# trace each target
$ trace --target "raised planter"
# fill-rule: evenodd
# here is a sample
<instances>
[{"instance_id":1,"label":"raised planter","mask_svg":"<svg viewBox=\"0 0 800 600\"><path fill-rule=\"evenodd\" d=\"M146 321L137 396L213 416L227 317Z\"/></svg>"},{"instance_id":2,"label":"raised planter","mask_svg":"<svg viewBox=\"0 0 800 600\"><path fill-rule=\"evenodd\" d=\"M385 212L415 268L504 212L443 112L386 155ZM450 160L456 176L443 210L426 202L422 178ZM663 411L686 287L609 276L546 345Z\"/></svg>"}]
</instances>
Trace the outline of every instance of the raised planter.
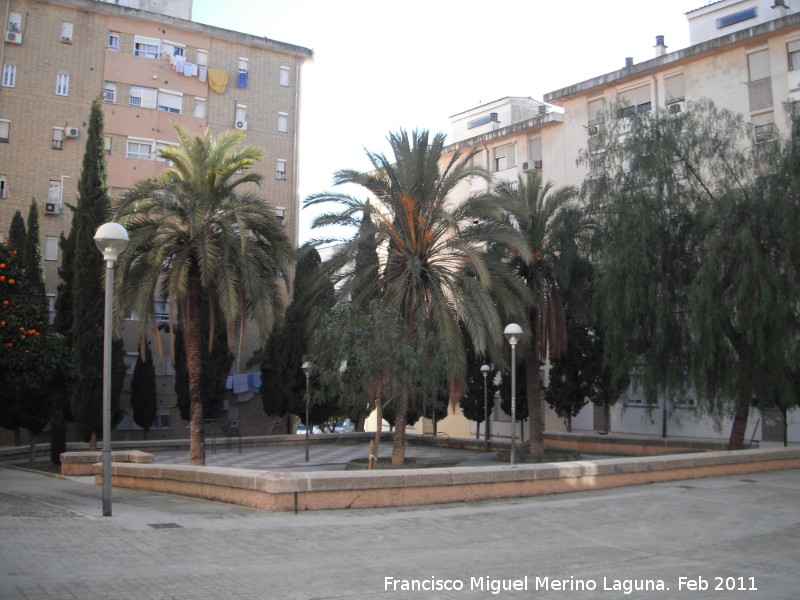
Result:
<instances>
[{"instance_id":1,"label":"raised planter","mask_svg":"<svg viewBox=\"0 0 800 600\"><path fill-rule=\"evenodd\" d=\"M686 454L668 456L623 458L512 466L504 465L495 466L336 472L269 472L219 467L118 463L112 464L112 481L114 486L178 494L228 502L274 511L286 511L403 506L504 498L600 489L657 482L775 470L800 468L800 448L784 448ZM101 483L101 477L96 473L96 483Z\"/></svg>"},{"instance_id":2,"label":"raised planter","mask_svg":"<svg viewBox=\"0 0 800 600\"><path fill-rule=\"evenodd\" d=\"M95 471L95 464L102 462L102 452L98 451L79 451L77 452L65 452L60 454L61 464L61 475L68 476L75 476L92 475ZM112 462L121 463L148 464L152 464L155 457L151 454L135 450L129 450L127 451L112 451Z\"/></svg>"}]
</instances>

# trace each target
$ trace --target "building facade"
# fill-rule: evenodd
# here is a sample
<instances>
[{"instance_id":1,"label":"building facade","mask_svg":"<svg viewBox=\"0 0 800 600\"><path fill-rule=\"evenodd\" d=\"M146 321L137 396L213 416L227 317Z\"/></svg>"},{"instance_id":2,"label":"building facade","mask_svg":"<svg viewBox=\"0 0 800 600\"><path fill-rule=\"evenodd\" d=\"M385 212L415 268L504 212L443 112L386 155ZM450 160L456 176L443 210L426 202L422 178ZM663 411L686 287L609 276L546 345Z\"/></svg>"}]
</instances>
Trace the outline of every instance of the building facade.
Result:
<instances>
[{"instance_id":1,"label":"building facade","mask_svg":"<svg viewBox=\"0 0 800 600\"><path fill-rule=\"evenodd\" d=\"M158 149L179 143L173 122L192 134L238 129L245 131L244 143L264 149L265 159L253 168L264 177L259 192L282 220L295 247L299 236L298 139L301 70L304 62L313 59L313 52L305 47L191 22L192 0L11 0L6 3L4 32L0 53L2 76L0 88L0 236L5 235L16 210L26 218L32 197L39 205L47 293L51 303L55 298L59 260L58 236L69 233L72 212L67 205L75 205L91 102L98 97L103 100L109 191L114 199L138 181L156 176L167 164L159 158ZM168 436L185 437L174 403L171 356L162 354L158 360L160 423L173 430ZM131 369L136 357L136 340L125 340ZM252 388L243 392L239 381L239 395L231 393L231 402L252 396ZM254 428L262 419L260 401L253 412ZM158 317L166 320L171 307L161 304ZM242 353L242 367L254 348L253 342Z\"/></svg>"},{"instance_id":2,"label":"building facade","mask_svg":"<svg viewBox=\"0 0 800 600\"><path fill-rule=\"evenodd\" d=\"M602 123L602 111L619 100L645 111L659 106L673 112L685 110L687 102L709 97L716 105L740 114L752 125L754 145L773 139L777 132L788 134L789 121L786 104L800 100L800 2L796 0L720 0L686 13L692 46L669 53L663 37L657 35L653 59L637 64L628 58L618 70L545 94L543 103L524 99L533 116L514 110L523 99L507 98L452 116L452 136L449 152L478 150L477 163L489 168L495 177L513 181L526 172L535 172L556 185L581 185L589 169L577 161L580 152L589 146ZM624 399L612 409L608 425L614 433L666 435L727 439L731 420L714 421L696 416L696 400L690 390L679 402L647 404L635 377ZM752 411L746 435L747 439L782 439L782 414ZM591 404L572 420L573 430L590 431L604 427L609 417L595 413ZM789 440L800 443L800 411L794 410L788 416ZM498 436L510 436L504 413L495 407L493 429ZM564 424L548 410L546 430L563 432ZM461 431L465 428L458 415L451 415L440 427ZM462 186L458 193L465 195L479 191L475 182Z\"/></svg>"}]
</instances>

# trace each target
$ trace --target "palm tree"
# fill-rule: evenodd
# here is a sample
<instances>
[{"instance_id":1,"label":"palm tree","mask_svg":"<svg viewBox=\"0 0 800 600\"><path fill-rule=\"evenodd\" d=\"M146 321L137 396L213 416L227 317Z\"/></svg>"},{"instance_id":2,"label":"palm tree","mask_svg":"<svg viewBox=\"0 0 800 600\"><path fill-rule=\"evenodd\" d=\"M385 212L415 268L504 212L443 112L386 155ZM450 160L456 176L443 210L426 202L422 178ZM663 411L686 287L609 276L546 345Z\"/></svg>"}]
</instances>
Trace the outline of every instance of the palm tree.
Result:
<instances>
[{"instance_id":1,"label":"palm tree","mask_svg":"<svg viewBox=\"0 0 800 600\"><path fill-rule=\"evenodd\" d=\"M421 347L421 354L448 353L449 359L447 371L451 398L461 398L467 360L460 328L462 322L477 351L483 355L502 345L503 318L513 311L523 293L507 263L489 260L485 250L487 245L500 244L524 251L523 241L517 233L500 220L496 204L487 196L471 197L457 205L450 196L458 184L470 177L491 178L485 170L471 166L471 155L463 156L457 152L444 161L444 134L437 134L431 139L427 131L408 133L402 130L388 138L393 154L392 160L381 154L367 153L374 169L368 173L345 169L334 175L335 184L356 184L369 192L370 200L359 200L349 195L325 192L308 197L305 206L334 202L344 206L340 212L320 215L311 226L344 225L356 226L361 224L359 217L370 220L372 227L360 227L359 233L346 242L328 266L338 279L337 288L343 301L356 301L363 296L379 298L399 312L409 337L422 333L417 339L440 339L439 347ZM392 464L403 464L406 413L415 403L436 394L436 390L409 390L405 397L397 400ZM371 262L353 260L368 247L381 258L377 276Z\"/></svg>"},{"instance_id":2,"label":"palm tree","mask_svg":"<svg viewBox=\"0 0 800 600\"><path fill-rule=\"evenodd\" d=\"M554 189L552 182L543 183L539 176L529 178L521 177L515 182L501 181L495 187L494 193L498 203L507 213L508 219L524 236L526 248L524 253L512 253L511 263L515 271L532 293L533 301L529 307L526 321L528 330L523 339L523 346L528 402L530 451L535 454L544 453L543 430L543 417L541 407L539 365L549 357L556 357L566 350L567 336L563 289L580 290L580 285L564 285L560 276L571 273L570 266L577 263L579 234L586 217L571 203L577 196L577 190L570 186Z\"/></svg>"},{"instance_id":3,"label":"palm tree","mask_svg":"<svg viewBox=\"0 0 800 600\"><path fill-rule=\"evenodd\" d=\"M202 465L205 460L201 391L202 347L200 298L204 296L217 303L226 323L219 325L240 326L240 339L245 320L253 321L264 338L270 331L275 315L281 311L285 289L281 281L288 272L292 258L292 246L274 213L254 191L246 189L245 184L259 184L261 176L248 170L264 155L260 149L252 147L236 148L243 136L240 131L230 131L213 138L208 130L201 136L192 137L176 125L181 145L160 150L161 156L172 163L156 180L140 181L117 205L115 217L129 231L130 243L118 262L117 304L121 315L136 312L145 328L156 298L168 300L177 306L185 336L190 398L190 463Z\"/></svg>"}]
</instances>

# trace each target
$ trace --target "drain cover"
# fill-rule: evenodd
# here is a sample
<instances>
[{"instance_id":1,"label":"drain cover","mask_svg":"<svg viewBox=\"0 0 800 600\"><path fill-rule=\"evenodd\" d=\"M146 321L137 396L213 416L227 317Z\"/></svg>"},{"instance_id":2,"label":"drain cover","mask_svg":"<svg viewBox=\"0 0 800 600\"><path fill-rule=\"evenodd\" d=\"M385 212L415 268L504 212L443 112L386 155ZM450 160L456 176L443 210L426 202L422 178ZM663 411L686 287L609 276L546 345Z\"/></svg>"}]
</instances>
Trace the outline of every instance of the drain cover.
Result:
<instances>
[{"instance_id":1,"label":"drain cover","mask_svg":"<svg viewBox=\"0 0 800 600\"><path fill-rule=\"evenodd\" d=\"M148 526L154 529L164 529L179 528L183 527L176 523L158 523L154 524L148 524Z\"/></svg>"}]
</instances>

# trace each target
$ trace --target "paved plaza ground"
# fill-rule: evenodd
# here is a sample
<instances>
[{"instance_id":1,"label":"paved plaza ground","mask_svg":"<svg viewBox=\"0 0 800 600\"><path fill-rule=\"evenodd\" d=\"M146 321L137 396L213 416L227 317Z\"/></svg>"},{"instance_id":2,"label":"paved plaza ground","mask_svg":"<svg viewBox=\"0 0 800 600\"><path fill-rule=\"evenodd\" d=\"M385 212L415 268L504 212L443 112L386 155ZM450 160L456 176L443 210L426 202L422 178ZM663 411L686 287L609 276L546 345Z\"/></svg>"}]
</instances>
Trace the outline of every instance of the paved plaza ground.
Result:
<instances>
[{"instance_id":1,"label":"paved plaza ground","mask_svg":"<svg viewBox=\"0 0 800 600\"><path fill-rule=\"evenodd\" d=\"M113 517L101 517L101 490L86 478L64 479L0 466L0 599L249 599L501 598L510 599L741 599L798 600L800 591L800 470L682 481L599 491L505 500L387 509L273 513L204 500L114 488ZM302 446L292 448L246 449L208 453L208 465L246 466L273 470L306 469ZM334 468L358 446L311 446L314 468ZM186 463L186 453L157 453L156 462ZM439 455L439 448L411 447L415 451ZM472 452L473 461L485 460L485 454Z\"/></svg>"}]
</instances>

